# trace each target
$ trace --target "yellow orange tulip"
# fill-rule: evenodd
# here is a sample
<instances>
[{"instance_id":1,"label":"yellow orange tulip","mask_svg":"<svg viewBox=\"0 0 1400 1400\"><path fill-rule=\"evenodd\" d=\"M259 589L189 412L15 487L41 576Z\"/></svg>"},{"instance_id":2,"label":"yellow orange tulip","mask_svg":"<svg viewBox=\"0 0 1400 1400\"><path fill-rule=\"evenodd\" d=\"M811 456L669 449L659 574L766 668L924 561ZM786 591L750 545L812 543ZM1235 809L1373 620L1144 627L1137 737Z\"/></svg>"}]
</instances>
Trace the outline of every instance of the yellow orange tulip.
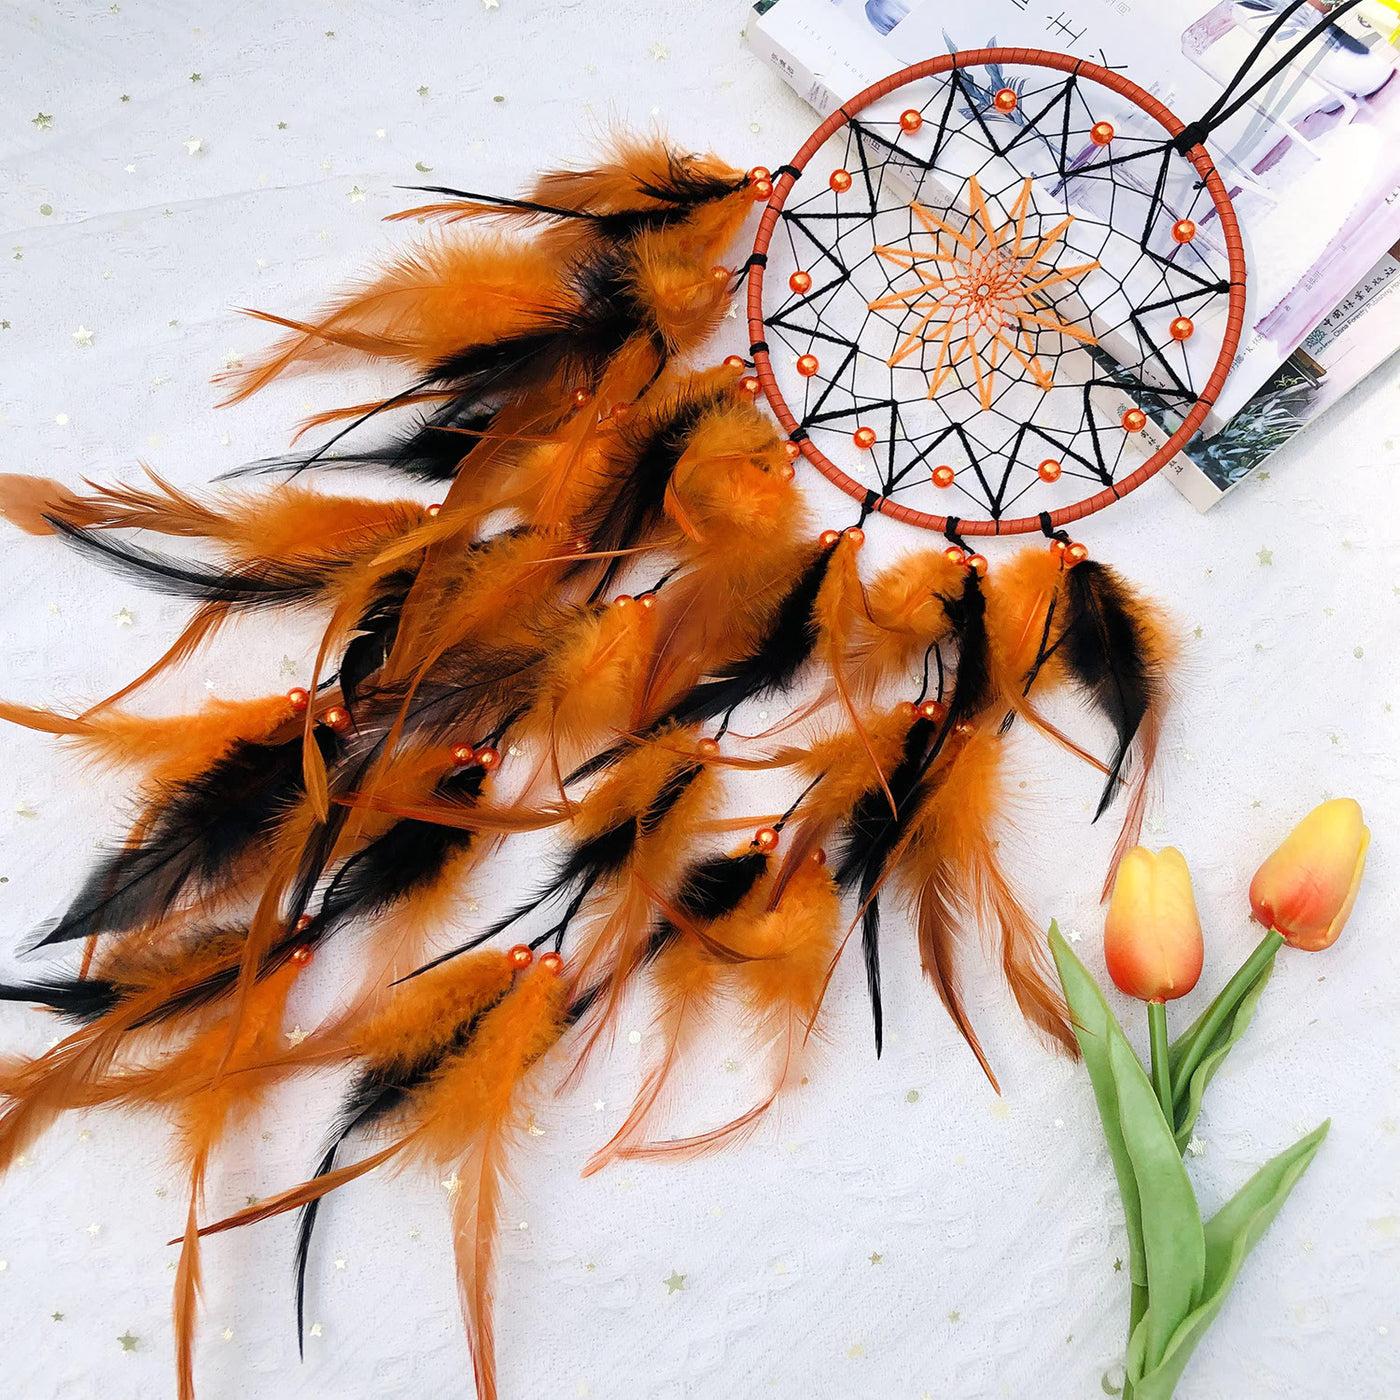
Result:
<instances>
[{"instance_id":1,"label":"yellow orange tulip","mask_svg":"<svg viewBox=\"0 0 1400 1400\"><path fill-rule=\"evenodd\" d=\"M1118 871L1104 933L1106 967L1116 985L1127 994L1149 1002L1163 1002L1183 996L1194 988L1203 965L1203 939L1186 861L1177 849L1169 847L1155 853L1137 846L1126 854Z\"/></svg>"},{"instance_id":2,"label":"yellow orange tulip","mask_svg":"<svg viewBox=\"0 0 1400 1400\"><path fill-rule=\"evenodd\" d=\"M1300 822L1280 846L1261 864L1250 886L1250 902L1256 920L1279 933L1291 946L1315 952L1334 944L1351 911L1363 871L1370 835L1359 804L1351 799L1336 799L1319 805Z\"/></svg>"}]
</instances>

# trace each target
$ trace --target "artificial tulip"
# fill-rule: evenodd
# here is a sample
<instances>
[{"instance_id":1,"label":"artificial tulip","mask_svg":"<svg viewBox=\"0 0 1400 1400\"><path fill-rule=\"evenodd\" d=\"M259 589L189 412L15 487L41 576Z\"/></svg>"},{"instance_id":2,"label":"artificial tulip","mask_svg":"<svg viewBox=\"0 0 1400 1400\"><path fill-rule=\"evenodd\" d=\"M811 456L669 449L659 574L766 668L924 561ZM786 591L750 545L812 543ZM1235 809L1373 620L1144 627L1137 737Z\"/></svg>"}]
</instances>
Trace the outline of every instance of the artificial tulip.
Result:
<instances>
[{"instance_id":1,"label":"artificial tulip","mask_svg":"<svg viewBox=\"0 0 1400 1400\"><path fill-rule=\"evenodd\" d=\"M1114 983L1126 994L1148 1002L1162 1002L1184 996L1195 987L1203 966L1203 940L1188 867L1181 853L1171 846L1155 853L1137 846L1126 853L1119 867L1104 931L1105 963Z\"/></svg>"},{"instance_id":2,"label":"artificial tulip","mask_svg":"<svg viewBox=\"0 0 1400 1400\"><path fill-rule=\"evenodd\" d=\"M1370 834L1358 803L1351 799L1334 799L1312 810L1257 870L1248 892L1255 919L1296 948L1317 952L1335 943L1352 909L1364 867Z\"/></svg>"},{"instance_id":3,"label":"artificial tulip","mask_svg":"<svg viewBox=\"0 0 1400 1400\"><path fill-rule=\"evenodd\" d=\"M1147 1001L1153 1082L1164 1114L1170 1124L1173 1116L1173 1096L1169 1059L1165 1001L1183 996L1194 988L1202 970L1204 950L1202 934L1192 889L1189 869L1182 854L1172 846L1155 853L1137 846L1126 853L1118 870L1104 932L1105 962L1113 981L1126 994Z\"/></svg>"}]
</instances>

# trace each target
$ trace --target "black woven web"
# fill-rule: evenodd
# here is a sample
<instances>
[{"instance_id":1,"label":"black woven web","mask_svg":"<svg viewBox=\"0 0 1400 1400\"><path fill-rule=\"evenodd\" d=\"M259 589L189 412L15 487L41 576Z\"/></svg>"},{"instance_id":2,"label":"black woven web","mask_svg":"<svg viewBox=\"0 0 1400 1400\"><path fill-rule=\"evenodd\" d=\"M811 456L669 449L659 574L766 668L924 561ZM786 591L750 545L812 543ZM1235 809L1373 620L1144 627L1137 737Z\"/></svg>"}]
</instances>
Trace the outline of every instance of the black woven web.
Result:
<instances>
[{"instance_id":1,"label":"black woven web","mask_svg":"<svg viewBox=\"0 0 1400 1400\"><path fill-rule=\"evenodd\" d=\"M833 463L875 492L932 514L997 520L1055 509L1121 483L1181 423L1219 354L1228 290L1228 258L1215 208L1195 171L1149 115L1095 83L1034 68L990 65L911 83L860 114L813 156L792 192L771 240L765 276L766 337L779 387L806 434ZM936 310L912 350L908 339L934 306L938 288L882 309L869 304L920 287L919 272L946 277L960 271L950 252L972 265L973 248L991 248L987 225L1004 236L1001 257L1036 249L1070 215L1073 220L1024 275L1037 282L1092 261L1099 266L1014 303L1040 320L1004 320L1003 335L1021 354L989 342L978 357L965 348L930 400L949 317ZM1147 434L1127 433L1122 414L1135 406L1152 418ZM1197 223L1196 237L1183 245L1172 238L1173 225L1184 217ZM1107 118L1116 133L1106 146L1093 143L1090 129ZM1045 323L1054 319L1078 328L1098 342L1089 345ZM1183 316L1196 327L1187 342L1172 338L1170 324ZM903 110L920 111L924 125L911 135L899 125ZM1007 88L1017 96L1014 112L997 111L994 96ZM828 177L838 169L852 176L849 191L832 191ZM797 269L811 276L810 290L791 291L788 277ZM815 355L820 368L805 379L796 366L802 355ZM875 431L875 445L865 450L852 439L858 427ZM1047 483L1038 469L1047 459L1060 465L1059 479ZM933 484L937 467L954 469L951 486ZM974 179L987 213L974 209Z\"/></svg>"}]
</instances>

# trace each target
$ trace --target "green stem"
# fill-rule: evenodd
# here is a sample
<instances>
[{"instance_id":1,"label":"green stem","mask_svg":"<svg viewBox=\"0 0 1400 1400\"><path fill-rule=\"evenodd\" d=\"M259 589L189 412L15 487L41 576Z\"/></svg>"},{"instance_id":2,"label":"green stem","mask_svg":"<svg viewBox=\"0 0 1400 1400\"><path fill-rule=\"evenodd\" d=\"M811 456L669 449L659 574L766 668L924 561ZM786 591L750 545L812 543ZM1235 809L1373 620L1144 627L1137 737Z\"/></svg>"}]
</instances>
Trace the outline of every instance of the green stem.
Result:
<instances>
[{"instance_id":1,"label":"green stem","mask_svg":"<svg viewBox=\"0 0 1400 1400\"><path fill-rule=\"evenodd\" d=\"M1274 930L1270 930L1212 1003L1197 1035L1172 1080L1172 1103L1182 1100L1187 1094L1193 1073L1210 1048L1216 1034L1234 1012L1239 1002L1285 941L1283 935ZM1167 1113L1169 1125L1173 1120L1173 1111L1169 1106Z\"/></svg>"},{"instance_id":2,"label":"green stem","mask_svg":"<svg viewBox=\"0 0 1400 1400\"><path fill-rule=\"evenodd\" d=\"M1130 1319L1128 1333L1129 1343L1147 1309L1148 1301L1148 1290L1146 1286L1134 1283L1130 1285ZM1133 1389L1131 1381L1125 1376L1121 1400L1131 1400Z\"/></svg>"},{"instance_id":3,"label":"green stem","mask_svg":"<svg viewBox=\"0 0 1400 1400\"><path fill-rule=\"evenodd\" d=\"M1163 1114L1169 1128L1174 1128L1174 1116L1166 1006L1163 1001L1151 1001L1147 1003L1150 1039L1152 1079Z\"/></svg>"}]
</instances>

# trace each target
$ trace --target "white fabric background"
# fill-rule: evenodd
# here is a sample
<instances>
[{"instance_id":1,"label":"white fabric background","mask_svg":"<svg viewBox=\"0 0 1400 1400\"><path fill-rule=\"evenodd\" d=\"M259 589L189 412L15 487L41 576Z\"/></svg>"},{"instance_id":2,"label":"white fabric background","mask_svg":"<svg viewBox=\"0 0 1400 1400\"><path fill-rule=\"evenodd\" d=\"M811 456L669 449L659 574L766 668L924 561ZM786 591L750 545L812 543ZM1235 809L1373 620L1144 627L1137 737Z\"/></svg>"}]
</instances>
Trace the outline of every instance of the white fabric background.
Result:
<instances>
[{"instance_id":1,"label":"white fabric background","mask_svg":"<svg viewBox=\"0 0 1400 1400\"><path fill-rule=\"evenodd\" d=\"M292 380L245 407L215 413L208 375L265 338L235 307L298 312L407 234L377 221L407 199L392 187L428 180L508 193L543 163L580 155L607 122L660 123L683 145L714 148L739 165L784 161L814 121L742 44L743 4L317 1L228 5L33 1L0 9L0 438L3 470L116 478L145 461L183 485L280 448L303 410L345 400L343 389ZM832 991L825 1056L784 1116L739 1152L694 1165L620 1168L581 1182L577 1168L623 1117L651 1043L643 1004L624 1023L640 1031L568 1097L543 1096L517 1164L498 1281L502 1396L893 1400L1102 1396L1121 1357L1127 1288L1120 1209L1085 1074L1035 1043L974 946L968 956L969 1004L1005 1090L997 1101L919 975L905 922L888 920L886 1055L875 1061L858 965L845 966ZM1333 1134L1256 1253L1181 1385L1182 1399L1400 1396L1400 947L1395 912L1400 609L1397 370L1392 364L1208 518L1158 481L1081 530L1091 547L1173 605L1186 641L1179 700L1148 840L1188 854L1208 935L1206 975L1177 1017L1194 1015L1254 942L1244 895L1254 865L1309 807L1330 794L1359 797L1376 832L1371 865L1349 929L1330 953L1283 955L1252 1032L1211 1091L1189 1170L1210 1210L1270 1155L1330 1113ZM183 1194L158 1121L65 1118L0 1186L0 1392L19 1400L153 1399L173 1394L168 1301ZM330 1204L313 1260L306 1361L297 1364L290 1301L290 1218L210 1242L198 1369L203 1400L472 1395L438 1182L373 1176ZM4 696L70 705L109 692L165 649L186 611L105 575L52 541L0 536ZM8 976L11 948L74 889L97 841L122 832L124 780L79 769L39 735L0 734L0 917ZM1078 951L1102 972L1096 889L1113 832L1088 826L1093 775L1026 739L1013 867L1036 913L1082 935ZM326 1080L284 1094L265 1133L233 1143L210 1182L211 1209L223 1211L302 1179L338 1090ZM231 634L159 696L164 707L284 688L307 675L314 630L310 620ZM696 1060L682 1116L698 1126L740 1102L752 1064L743 1042L716 1034ZM0 1013L4 1045L38 1051L54 1024L18 1005ZM875 523L871 559L914 541L899 526ZM521 875L507 865L486 882L499 901ZM812 483L814 497L839 524L847 506ZM1067 711L1063 721L1103 744L1089 720ZM743 348L737 319L717 353ZM1139 1039L1144 1018L1115 999Z\"/></svg>"}]
</instances>

